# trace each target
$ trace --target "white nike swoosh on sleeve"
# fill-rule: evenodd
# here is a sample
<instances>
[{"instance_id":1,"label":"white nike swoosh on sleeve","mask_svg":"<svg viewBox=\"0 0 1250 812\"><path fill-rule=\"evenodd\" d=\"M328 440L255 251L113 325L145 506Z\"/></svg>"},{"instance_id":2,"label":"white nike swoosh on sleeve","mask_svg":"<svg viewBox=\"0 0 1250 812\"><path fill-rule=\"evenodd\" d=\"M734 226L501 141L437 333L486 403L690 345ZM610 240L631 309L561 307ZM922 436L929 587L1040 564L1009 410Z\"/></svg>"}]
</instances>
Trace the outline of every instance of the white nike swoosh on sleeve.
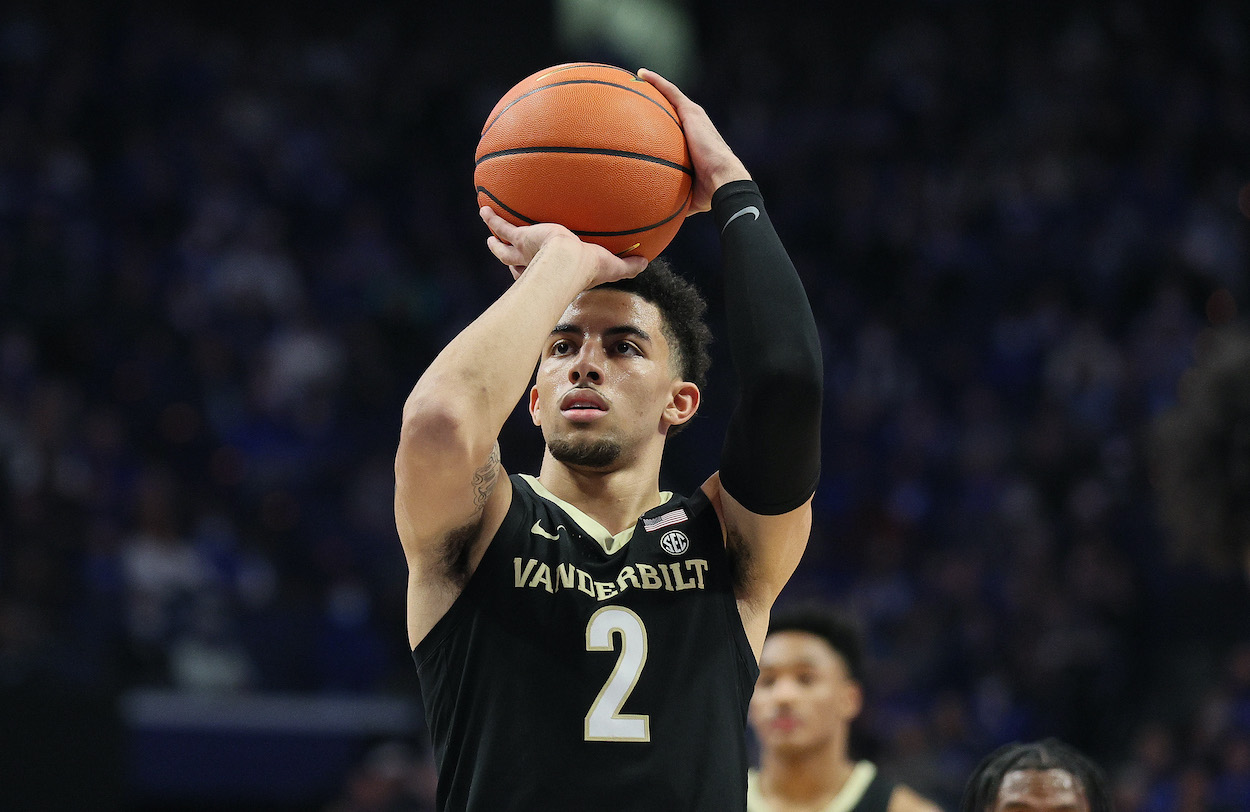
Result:
<instances>
[{"instance_id":1,"label":"white nike swoosh on sleeve","mask_svg":"<svg viewBox=\"0 0 1250 812\"><path fill-rule=\"evenodd\" d=\"M737 212L728 219L722 229L722 234L727 229L730 223L742 216L747 214L751 214L754 220L758 220L760 212L758 208L753 206L748 206Z\"/></svg>"}]
</instances>

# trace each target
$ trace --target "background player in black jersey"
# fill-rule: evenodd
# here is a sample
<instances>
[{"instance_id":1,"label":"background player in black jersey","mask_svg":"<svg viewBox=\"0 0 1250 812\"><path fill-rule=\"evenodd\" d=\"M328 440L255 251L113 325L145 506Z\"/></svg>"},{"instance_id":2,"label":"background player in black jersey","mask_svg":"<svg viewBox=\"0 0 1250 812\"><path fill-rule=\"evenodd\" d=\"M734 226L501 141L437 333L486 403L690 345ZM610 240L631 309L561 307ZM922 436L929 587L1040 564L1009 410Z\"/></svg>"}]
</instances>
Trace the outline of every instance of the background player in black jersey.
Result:
<instances>
[{"instance_id":1,"label":"background player in black jersey","mask_svg":"<svg viewBox=\"0 0 1250 812\"><path fill-rule=\"evenodd\" d=\"M851 727L863 707L862 643L857 630L846 619L824 607L804 606L776 612L772 618L760 661L760 675L750 706L750 722L760 746L760 770L751 772L748 783L748 812L785 812L792 810L859 812L941 812L938 806L907 787L884 778L870 760L852 760L849 750Z\"/></svg>"},{"instance_id":2,"label":"background player in black jersey","mask_svg":"<svg viewBox=\"0 0 1250 812\"><path fill-rule=\"evenodd\" d=\"M1040 741L1007 745L987 755L970 776L960 807L961 812L1100 812L1112 812L1113 807L1102 770L1083 753L1057 739L1051 738Z\"/></svg>"},{"instance_id":3,"label":"background player in black jersey","mask_svg":"<svg viewBox=\"0 0 1250 812\"><path fill-rule=\"evenodd\" d=\"M691 211L712 211L723 249L728 341L740 388L717 470L690 498L659 491L660 465L667 434L694 416L702 395L691 371L700 330L676 322L672 299L691 301L689 286L636 258L619 258L554 224L514 227L484 208L491 252L511 270L516 283L445 348L419 379L406 404L396 462L396 521L409 566L408 628L439 769L440 809L636 809L729 810L745 808L745 716L772 604L802 556L811 528L810 502L818 475L822 366L816 329L803 287L767 216L757 187L701 107L655 73L639 71L672 102L683 124L696 174ZM496 440L507 416L527 391L532 420L541 427L546 447L539 477L505 476Z\"/></svg>"}]
</instances>

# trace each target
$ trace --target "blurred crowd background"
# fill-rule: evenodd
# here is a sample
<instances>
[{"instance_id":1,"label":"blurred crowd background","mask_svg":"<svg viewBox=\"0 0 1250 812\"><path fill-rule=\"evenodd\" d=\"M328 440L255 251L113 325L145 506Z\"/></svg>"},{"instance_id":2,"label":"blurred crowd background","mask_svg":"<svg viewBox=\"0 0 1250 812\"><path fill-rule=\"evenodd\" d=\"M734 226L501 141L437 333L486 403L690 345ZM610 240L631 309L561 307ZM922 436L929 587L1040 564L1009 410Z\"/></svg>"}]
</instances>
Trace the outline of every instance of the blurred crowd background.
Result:
<instances>
[{"instance_id":1,"label":"blurred crowd background","mask_svg":"<svg viewBox=\"0 0 1250 812\"><path fill-rule=\"evenodd\" d=\"M976 760L1003 742L1055 734L1086 751L1109 772L1122 810L1250 809L1250 607L1245 574L1175 557L1152 484L1148 438L1211 329L1239 323L1246 306L1250 221L1238 209L1238 192L1250 179L1250 8L1234 0L1003 3L954 0L859 5L693 0L616 5L669 15L663 51L640 52L639 37L568 23L593 3L415 3L356 9L225 3L197 11L121 3L9 2L0 14L0 699L27 724L8 723L1 762L14 775L33 746L15 730L51 734L61 782L99 776L98 808L192 808L195 798L147 798L137 783L124 700L137 694L417 697L403 623L406 568L392 522L393 459L403 398L438 349L504 290L510 278L486 251L472 184L472 156L485 115L512 83L549 64L586 59L667 70L706 108L752 171L808 288L821 327L827 375L823 471L809 552L782 600L824 599L851 612L868 634L868 706L855 734L860 753L951 809ZM315 793L268 800L268 809L429 809L428 739L416 735L364 741ZM720 345L703 414L669 448L665 486L689 491L715 467L733 379ZM719 335L718 244L709 220L690 219L667 253L709 295ZM533 470L541 452L538 434L517 414L501 440L509 470ZM77 742L88 717L102 733Z\"/></svg>"}]
</instances>

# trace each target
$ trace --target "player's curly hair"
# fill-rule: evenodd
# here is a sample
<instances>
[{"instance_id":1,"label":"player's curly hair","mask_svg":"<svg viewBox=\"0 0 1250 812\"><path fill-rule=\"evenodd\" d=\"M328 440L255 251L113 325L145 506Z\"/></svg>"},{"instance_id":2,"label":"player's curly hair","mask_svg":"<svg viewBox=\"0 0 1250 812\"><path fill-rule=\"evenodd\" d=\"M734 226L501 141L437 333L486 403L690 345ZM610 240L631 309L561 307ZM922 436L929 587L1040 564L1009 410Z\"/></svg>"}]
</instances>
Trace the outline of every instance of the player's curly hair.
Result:
<instances>
[{"instance_id":1,"label":"player's curly hair","mask_svg":"<svg viewBox=\"0 0 1250 812\"><path fill-rule=\"evenodd\" d=\"M967 782L960 806L960 812L986 812L993 807L1006 774L1020 770L1044 770L1058 769L1066 771L1082 784L1091 812L1114 812L1105 775L1099 766L1078 750L1055 738L1047 738L1036 742L1009 744L998 749L986 756L975 769Z\"/></svg>"},{"instance_id":2,"label":"player's curly hair","mask_svg":"<svg viewBox=\"0 0 1250 812\"><path fill-rule=\"evenodd\" d=\"M1231 325L1204 331L1197 343L1195 364L1181 377L1176 405L1159 416L1152 425L1149 440L1150 468L1162 521L1171 534L1172 548L1182 559L1197 560L1215 569L1244 567L1250 538L1250 332L1244 327Z\"/></svg>"},{"instance_id":3,"label":"player's curly hair","mask_svg":"<svg viewBox=\"0 0 1250 812\"><path fill-rule=\"evenodd\" d=\"M711 362L709 347L712 341L712 334L705 321L707 303L697 288L677 274L663 257L651 261L645 270L634 277L603 284L598 287L633 293L656 305L661 315L665 337L672 348L677 369L682 379L696 384L700 389L704 389Z\"/></svg>"}]
</instances>

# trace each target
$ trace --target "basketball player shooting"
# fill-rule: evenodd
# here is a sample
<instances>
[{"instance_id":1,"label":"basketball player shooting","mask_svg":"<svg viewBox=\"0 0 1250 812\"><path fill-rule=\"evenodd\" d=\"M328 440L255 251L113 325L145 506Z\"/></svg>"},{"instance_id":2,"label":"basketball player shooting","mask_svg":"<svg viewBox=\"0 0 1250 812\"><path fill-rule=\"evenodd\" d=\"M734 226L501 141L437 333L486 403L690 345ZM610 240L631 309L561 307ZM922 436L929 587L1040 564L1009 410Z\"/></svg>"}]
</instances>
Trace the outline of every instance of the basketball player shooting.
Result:
<instances>
[{"instance_id":1,"label":"basketball player shooting","mask_svg":"<svg viewBox=\"0 0 1250 812\"><path fill-rule=\"evenodd\" d=\"M659 470L667 436L696 415L708 356L701 296L660 260L621 258L555 224L515 226L483 207L490 251L513 272L511 287L445 347L418 380L405 405L396 463L396 522L409 567L407 626L439 772L439 810L744 810L746 789L746 715L772 605L807 546L818 471L822 368L816 327L800 280L768 218L758 188L702 109L661 76L645 70L638 75L659 89L679 113L696 174L691 211L711 211L721 239L728 342L740 388L716 471L689 497L659 491ZM538 476L506 474L496 440L506 419L527 391L529 412L547 444Z\"/></svg>"}]
</instances>

